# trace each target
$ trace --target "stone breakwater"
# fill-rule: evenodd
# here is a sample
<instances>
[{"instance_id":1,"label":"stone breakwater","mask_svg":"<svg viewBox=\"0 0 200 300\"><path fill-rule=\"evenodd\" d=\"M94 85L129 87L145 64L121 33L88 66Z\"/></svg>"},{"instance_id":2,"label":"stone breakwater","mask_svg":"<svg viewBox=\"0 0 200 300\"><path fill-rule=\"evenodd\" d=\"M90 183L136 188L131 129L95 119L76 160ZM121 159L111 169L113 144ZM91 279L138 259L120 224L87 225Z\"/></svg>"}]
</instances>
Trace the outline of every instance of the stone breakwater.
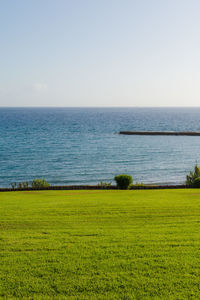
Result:
<instances>
[{"instance_id":1,"label":"stone breakwater","mask_svg":"<svg viewBox=\"0 0 200 300\"><path fill-rule=\"evenodd\" d=\"M171 131L173 132L163 131L164 132L156 131L120 131L119 134L128 135L158 135L175 136L200 136L200 132L177 132Z\"/></svg>"}]
</instances>

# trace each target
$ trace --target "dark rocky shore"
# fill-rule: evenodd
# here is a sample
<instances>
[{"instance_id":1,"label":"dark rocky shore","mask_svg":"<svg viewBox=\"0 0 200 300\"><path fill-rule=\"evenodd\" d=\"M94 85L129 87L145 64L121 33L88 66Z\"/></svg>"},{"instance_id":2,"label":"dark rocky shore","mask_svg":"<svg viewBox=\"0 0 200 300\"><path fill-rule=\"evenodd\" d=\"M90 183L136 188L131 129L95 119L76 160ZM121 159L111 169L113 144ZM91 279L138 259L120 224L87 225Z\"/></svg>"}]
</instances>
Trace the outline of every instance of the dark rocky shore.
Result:
<instances>
[{"instance_id":1,"label":"dark rocky shore","mask_svg":"<svg viewBox=\"0 0 200 300\"><path fill-rule=\"evenodd\" d=\"M72 185L70 186L53 186L38 188L34 188L30 187L28 188L14 188L16 189L10 188L0 188L0 192L29 191L48 190L119 190L115 185L104 187L97 185ZM179 184L177 185L138 185L134 185L129 189L134 190L142 190L161 189L181 189L190 188L190 187L184 184Z\"/></svg>"}]
</instances>

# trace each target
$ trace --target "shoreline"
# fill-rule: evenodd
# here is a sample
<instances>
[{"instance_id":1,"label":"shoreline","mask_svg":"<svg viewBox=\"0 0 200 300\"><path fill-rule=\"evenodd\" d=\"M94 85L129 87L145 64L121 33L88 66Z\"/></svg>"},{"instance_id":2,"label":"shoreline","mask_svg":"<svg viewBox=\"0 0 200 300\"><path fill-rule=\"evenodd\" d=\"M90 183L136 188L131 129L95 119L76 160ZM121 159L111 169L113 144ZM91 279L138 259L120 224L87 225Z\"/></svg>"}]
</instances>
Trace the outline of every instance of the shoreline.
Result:
<instances>
[{"instance_id":1,"label":"shoreline","mask_svg":"<svg viewBox=\"0 0 200 300\"><path fill-rule=\"evenodd\" d=\"M0 192L6 192L25 191L30 191L49 190L121 190L114 185L104 187L96 185L71 185L69 186L51 186L43 188L31 188L33 187L25 188L14 188L16 189L10 188L0 188ZM127 190L145 190L164 189L184 189L193 188L184 184L180 184L178 185L139 185L133 186Z\"/></svg>"}]
</instances>

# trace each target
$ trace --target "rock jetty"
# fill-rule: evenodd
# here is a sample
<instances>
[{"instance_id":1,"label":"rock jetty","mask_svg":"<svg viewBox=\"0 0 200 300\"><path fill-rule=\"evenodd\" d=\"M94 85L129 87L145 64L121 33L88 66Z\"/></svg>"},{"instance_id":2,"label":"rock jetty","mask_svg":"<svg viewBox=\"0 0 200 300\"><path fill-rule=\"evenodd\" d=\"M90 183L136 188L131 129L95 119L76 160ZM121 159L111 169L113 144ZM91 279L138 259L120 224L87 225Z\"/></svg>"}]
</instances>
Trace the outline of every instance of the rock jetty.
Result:
<instances>
[{"instance_id":1,"label":"rock jetty","mask_svg":"<svg viewBox=\"0 0 200 300\"><path fill-rule=\"evenodd\" d=\"M200 132L182 132L166 131L161 131L163 132L157 131L120 131L119 134L128 135L159 135L176 136L200 136Z\"/></svg>"}]
</instances>

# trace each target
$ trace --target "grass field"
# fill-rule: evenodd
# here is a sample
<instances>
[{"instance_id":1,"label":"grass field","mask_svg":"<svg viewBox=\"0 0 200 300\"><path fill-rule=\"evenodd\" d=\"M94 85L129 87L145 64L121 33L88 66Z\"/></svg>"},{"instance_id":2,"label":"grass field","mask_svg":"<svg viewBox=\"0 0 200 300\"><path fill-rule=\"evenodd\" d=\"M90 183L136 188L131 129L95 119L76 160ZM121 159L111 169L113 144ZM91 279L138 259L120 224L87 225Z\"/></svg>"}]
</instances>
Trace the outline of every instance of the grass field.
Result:
<instances>
[{"instance_id":1,"label":"grass field","mask_svg":"<svg viewBox=\"0 0 200 300\"><path fill-rule=\"evenodd\" d=\"M0 193L0 298L11 299L144 299L200 299L200 190L196 189L186 190L123 191L55 191L21 192Z\"/></svg>"}]
</instances>

